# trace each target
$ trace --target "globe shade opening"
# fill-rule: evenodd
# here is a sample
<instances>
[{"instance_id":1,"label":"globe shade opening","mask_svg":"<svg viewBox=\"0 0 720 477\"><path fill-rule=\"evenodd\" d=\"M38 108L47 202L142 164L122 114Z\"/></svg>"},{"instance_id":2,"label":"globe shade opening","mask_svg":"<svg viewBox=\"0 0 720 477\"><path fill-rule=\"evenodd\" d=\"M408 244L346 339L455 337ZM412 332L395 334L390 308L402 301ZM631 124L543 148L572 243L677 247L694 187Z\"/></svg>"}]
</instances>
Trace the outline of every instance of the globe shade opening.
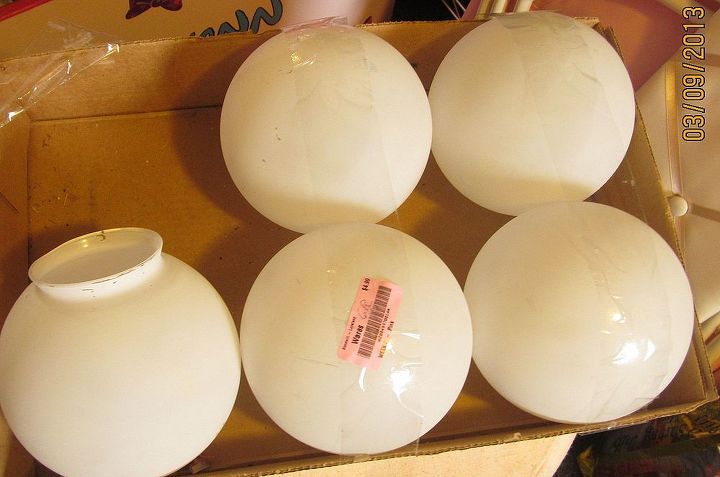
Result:
<instances>
[{"instance_id":1,"label":"globe shade opening","mask_svg":"<svg viewBox=\"0 0 720 477\"><path fill-rule=\"evenodd\" d=\"M57 247L33 263L29 270L29 278L38 285L58 286L107 280L125 273L147 262L161 251L163 242L159 234L149 229L137 228L119 228L90 233L71 240Z\"/></svg>"}]
</instances>

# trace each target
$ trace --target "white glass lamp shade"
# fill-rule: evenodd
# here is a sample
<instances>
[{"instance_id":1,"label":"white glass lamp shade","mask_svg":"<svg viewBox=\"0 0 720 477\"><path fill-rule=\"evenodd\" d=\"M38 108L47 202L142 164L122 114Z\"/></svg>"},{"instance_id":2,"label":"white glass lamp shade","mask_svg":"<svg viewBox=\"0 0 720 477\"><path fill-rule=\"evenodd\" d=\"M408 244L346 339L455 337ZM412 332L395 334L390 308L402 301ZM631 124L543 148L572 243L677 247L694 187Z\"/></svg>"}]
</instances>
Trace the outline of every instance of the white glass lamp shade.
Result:
<instances>
[{"instance_id":1,"label":"white glass lamp shade","mask_svg":"<svg viewBox=\"0 0 720 477\"><path fill-rule=\"evenodd\" d=\"M231 82L223 104L220 128L221 145L227 167L237 187L250 204L267 218L284 227L303 233L326 224L353 222L378 222L398 208L417 185L428 160L432 133L430 109L426 93L416 73L404 57L388 43L373 34L358 28L330 24L282 32L264 43L246 59Z\"/></svg>"},{"instance_id":2,"label":"white glass lamp shade","mask_svg":"<svg viewBox=\"0 0 720 477\"><path fill-rule=\"evenodd\" d=\"M474 339L474 361L487 381L506 399L524 410L549 420L570 423L590 423L614 420L638 410L653 400L671 381L681 366L689 348L694 322L693 302L688 282L680 261L665 241L645 223L626 213L605 205L579 202L553 204L535 208L513 219L492 236L483 247L472 265L465 287L465 292L472 315Z\"/></svg>"},{"instance_id":3,"label":"white glass lamp shade","mask_svg":"<svg viewBox=\"0 0 720 477\"><path fill-rule=\"evenodd\" d=\"M605 38L591 28L574 19L550 12L534 12L493 18L465 35L444 58L433 80L429 94L433 124L432 152L442 172L461 193L481 206L503 214L516 215L534 206L557 201L584 200L599 189L614 173L626 153L634 127L635 105L631 81L621 59Z\"/></svg>"},{"instance_id":4,"label":"white glass lamp shade","mask_svg":"<svg viewBox=\"0 0 720 477\"><path fill-rule=\"evenodd\" d=\"M462 388L469 368L472 346L469 312L461 289L453 275L440 258L417 240L397 230L374 224L344 224L319 229L296 239L275 255L261 272L250 291L241 322L241 342L244 369L251 389L265 411L281 428L300 441L327 452L342 454L373 454L392 450L414 441L431 429L450 409ZM338 351L360 281L364 276L390 281L404 289L394 325L380 368L372 369L338 358Z\"/></svg>"},{"instance_id":5,"label":"white glass lamp shade","mask_svg":"<svg viewBox=\"0 0 720 477\"><path fill-rule=\"evenodd\" d=\"M229 311L213 287L197 272L179 260L161 252L162 240L158 234L147 229L123 228L93 233L69 241L34 262L29 271L32 282L12 307L0 335L0 405L10 427L24 447L45 466L62 475L166 475L187 464L210 444L226 421L234 403L240 381L240 354L237 333Z\"/></svg>"}]
</instances>

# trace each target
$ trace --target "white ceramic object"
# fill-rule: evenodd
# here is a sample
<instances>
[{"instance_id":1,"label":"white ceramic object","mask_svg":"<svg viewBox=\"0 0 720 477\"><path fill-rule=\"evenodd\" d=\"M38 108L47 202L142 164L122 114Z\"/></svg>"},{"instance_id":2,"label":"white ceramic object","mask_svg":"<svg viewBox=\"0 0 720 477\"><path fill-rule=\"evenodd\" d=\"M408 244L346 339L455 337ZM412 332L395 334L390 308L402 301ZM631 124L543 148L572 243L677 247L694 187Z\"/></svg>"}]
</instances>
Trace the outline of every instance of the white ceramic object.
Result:
<instances>
[{"instance_id":1,"label":"white ceramic object","mask_svg":"<svg viewBox=\"0 0 720 477\"><path fill-rule=\"evenodd\" d=\"M344 224L324 228L301 236L276 254L258 276L247 299L241 323L241 344L244 370L250 387L265 411L284 430L302 442L327 452L343 454L372 454L392 450L414 441L431 429L448 411L458 396L467 375L472 349L470 317L462 290L446 265L428 248L410 236L390 228L373 224ZM373 370L339 359L337 353L360 280L364 276L391 281L404 289L394 329L379 369Z\"/></svg>"},{"instance_id":2,"label":"white ceramic object","mask_svg":"<svg viewBox=\"0 0 720 477\"><path fill-rule=\"evenodd\" d=\"M252 206L275 223L296 231L305 232L327 224L350 222L378 222L398 208L417 185L428 160L432 133L430 108L425 91L417 75L404 57L388 43L373 34L358 28L329 24L284 31L265 42L246 59L230 84L223 104L220 132L223 155L229 171L239 190Z\"/></svg>"},{"instance_id":3,"label":"white ceramic object","mask_svg":"<svg viewBox=\"0 0 720 477\"><path fill-rule=\"evenodd\" d=\"M516 217L494 234L482 248L471 268L464 290L472 313L474 340L474 361L488 382L504 397L522 409L549 420L572 423L588 423L615 420L647 405L670 383L685 359L690 343L694 320L692 295L682 265L668 244L647 224L620 210L600 204L579 202L541 206Z\"/></svg>"},{"instance_id":4,"label":"white ceramic object","mask_svg":"<svg viewBox=\"0 0 720 477\"><path fill-rule=\"evenodd\" d=\"M206 448L224 425L236 398L240 376L240 357L237 333L228 309L213 287L197 272L176 258L161 252L162 238L148 229L124 228L93 233L71 240L34 262L29 271L32 282L13 306L0 335L0 405L9 425L23 446L43 464L61 475L165 475L187 464Z\"/></svg>"},{"instance_id":5,"label":"white ceramic object","mask_svg":"<svg viewBox=\"0 0 720 477\"><path fill-rule=\"evenodd\" d=\"M583 200L598 190L612 175L624 157L633 132L635 108L632 84L622 61L608 42L591 28L571 18L549 12L533 12L496 17L476 28L461 39L444 58L433 80L429 95L433 122L432 151L443 173L462 194L483 207L505 214L516 215L536 205L563 200Z\"/></svg>"}]
</instances>

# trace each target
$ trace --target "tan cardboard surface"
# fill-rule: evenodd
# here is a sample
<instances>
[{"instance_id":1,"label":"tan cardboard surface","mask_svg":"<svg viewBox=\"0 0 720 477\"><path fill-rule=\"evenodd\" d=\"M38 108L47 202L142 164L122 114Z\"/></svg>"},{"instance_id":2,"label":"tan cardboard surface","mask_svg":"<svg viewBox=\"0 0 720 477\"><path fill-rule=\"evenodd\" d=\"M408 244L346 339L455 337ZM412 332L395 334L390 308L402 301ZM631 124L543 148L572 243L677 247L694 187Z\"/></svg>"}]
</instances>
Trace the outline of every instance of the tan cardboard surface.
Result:
<instances>
[{"instance_id":1,"label":"tan cardboard surface","mask_svg":"<svg viewBox=\"0 0 720 477\"><path fill-rule=\"evenodd\" d=\"M220 292L238 322L253 279L273 254L298 235L276 226L253 210L236 190L224 166L219 141L220 106L226 87L243 58L268 36L229 36L208 40L174 40L123 45L118 53L50 95L26 118L0 130L0 153L13 156L13 176L0 175L0 191L20 205L2 210L11 225L0 241L3 278L12 284L1 296L9 303L26 284L27 248L22 249L28 236L31 261L77 234L118 226L146 226L159 232L165 240L165 251L189 263L206 276ZM693 347L675 381L649 408L617 422L590 426L566 426L547 422L519 410L497 395L472 365L464 390L449 414L418 445L401 449L397 454L432 453L487 444L623 425L689 410L715 397L700 337L696 331ZM490 212L468 201L449 184L431 159L418 187L387 224L406 231L433 249L448 265L462 284L478 249L509 217ZM265 471L319 466L350 460L320 453L288 437L263 413L243 380L235 409L217 439L204 454L214 470L257 465ZM671 244L675 237L644 132L638 119L629 154L620 169L593 199L618 206L647 221ZM475 24L448 23L382 24L369 28L395 45L416 67L427 88L444 53ZM0 67L31 70L41 57L0 63ZM4 261L12 264L6 271Z\"/></svg>"},{"instance_id":2,"label":"tan cardboard surface","mask_svg":"<svg viewBox=\"0 0 720 477\"><path fill-rule=\"evenodd\" d=\"M0 136L0 324L3 323L15 299L28 283L25 279L28 265L28 241L27 180L27 155L29 124L27 117L22 116L9 124Z\"/></svg>"},{"instance_id":3,"label":"tan cardboard surface","mask_svg":"<svg viewBox=\"0 0 720 477\"><path fill-rule=\"evenodd\" d=\"M345 466L336 466L290 473L287 477L331 477L352 475L356 477L382 477L390 475L415 476L468 476L503 477L507 476L520 477L551 477L564 458L574 438L573 434L549 438L510 443L499 446L484 447L454 451L434 455L402 457L396 459L355 463ZM221 474L225 477L242 474L236 471Z\"/></svg>"}]
</instances>

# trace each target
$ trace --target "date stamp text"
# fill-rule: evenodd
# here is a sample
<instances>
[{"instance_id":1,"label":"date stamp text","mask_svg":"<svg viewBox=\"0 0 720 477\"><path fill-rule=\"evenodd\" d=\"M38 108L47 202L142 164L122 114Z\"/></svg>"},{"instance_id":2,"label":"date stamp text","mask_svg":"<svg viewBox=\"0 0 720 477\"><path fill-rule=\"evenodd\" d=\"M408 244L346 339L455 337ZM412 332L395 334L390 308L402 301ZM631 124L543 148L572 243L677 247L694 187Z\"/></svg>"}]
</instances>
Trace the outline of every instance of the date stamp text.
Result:
<instances>
[{"instance_id":1,"label":"date stamp text","mask_svg":"<svg viewBox=\"0 0 720 477\"><path fill-rule=\"evenodd\" d=\"M687 142L693 142L702 141L705 137L705 108L700 103L705 99L705 67L704 63L706 55L704 27L705 9L701 7L685 7L682 11L682 16L686 21L682 26L684 30L682 39L683 47L681 53L683 59L682 66L682 79L681 106L685 113L681 118L682 130L682 139Z\"/></svg>"}]
</instances>

